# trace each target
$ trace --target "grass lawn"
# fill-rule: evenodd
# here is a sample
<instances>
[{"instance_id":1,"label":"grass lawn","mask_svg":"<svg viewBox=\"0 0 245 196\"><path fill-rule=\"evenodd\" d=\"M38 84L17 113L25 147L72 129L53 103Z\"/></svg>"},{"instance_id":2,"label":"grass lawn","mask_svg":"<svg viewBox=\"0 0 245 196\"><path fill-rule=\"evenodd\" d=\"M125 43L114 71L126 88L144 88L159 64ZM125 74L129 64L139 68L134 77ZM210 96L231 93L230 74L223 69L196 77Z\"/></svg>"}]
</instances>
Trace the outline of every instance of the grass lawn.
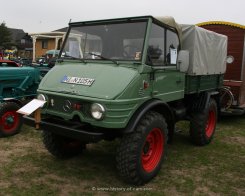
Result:
<instances>
[{"instance_id":1,"label":"grass lawn","mask_svg":"<svg viewBox=\"0 0 245 196\"><path fill-rule=\"evenodd\" d=\"M27 126L22 126L22 132L12 137L4 138L0 138L0 195L21 195L25 196L42 195L120 195L127 193L127 195L182 195L245 195L245 116L236 116L232 117L225 117L218 123L214 140L208 145L204 147L198 147L191 144L189 140L188 125L185 121L177 124L179 131L175 136L174 143L168 146L167 157L158 176L145 186L137 187L129 185L123 182L118 175L115 165L115 157L118 141L109 142L103 141L97 144L89 144L84 153L74 158L67 160L59 160L55 158L47 152L42 143L41 132L33 129Z\"/></svg>"}]
</instances>

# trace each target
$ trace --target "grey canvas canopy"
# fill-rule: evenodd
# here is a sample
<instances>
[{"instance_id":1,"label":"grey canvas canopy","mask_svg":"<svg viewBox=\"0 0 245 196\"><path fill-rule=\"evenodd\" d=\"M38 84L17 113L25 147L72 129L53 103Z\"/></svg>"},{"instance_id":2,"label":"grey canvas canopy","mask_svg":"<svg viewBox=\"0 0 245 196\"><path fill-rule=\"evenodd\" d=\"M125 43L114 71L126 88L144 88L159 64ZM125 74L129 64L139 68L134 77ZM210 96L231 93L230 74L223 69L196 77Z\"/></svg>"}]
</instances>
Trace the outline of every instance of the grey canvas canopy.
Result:
<instances>
[{"instance_id":1,"label":"grey canvas canopy","mask_svg":"<svg viewBox=\"0 0 245 196\"><path fill-rule=\"evenodd\" d=\"M180 42L182 46L182 50L188 50L190 56L189 63L189 67L187 73L189 75L204 75L221 74L225 73L226 69L227 47L227 36L219 34L202 28L194 25L180 25L175 22L174 18L169 16L163 17L154 17L159 21L175 29L179 36Z\"/></svg>"},{"instance_id":2,"label":"grey canvas canopy","mask_svg":"<svg viewBox=\"0 0 245 196\"><path fill-rule=\"evenodd\" d=\"M189 75L204 75L221 74L225 73L226 69L227 47L227 36L223 35L198 27L194 25L181 25L182 29L182 50L188 50L190 55L189 62L189 67L187 73Z\"/></svg>"}]
</instances>

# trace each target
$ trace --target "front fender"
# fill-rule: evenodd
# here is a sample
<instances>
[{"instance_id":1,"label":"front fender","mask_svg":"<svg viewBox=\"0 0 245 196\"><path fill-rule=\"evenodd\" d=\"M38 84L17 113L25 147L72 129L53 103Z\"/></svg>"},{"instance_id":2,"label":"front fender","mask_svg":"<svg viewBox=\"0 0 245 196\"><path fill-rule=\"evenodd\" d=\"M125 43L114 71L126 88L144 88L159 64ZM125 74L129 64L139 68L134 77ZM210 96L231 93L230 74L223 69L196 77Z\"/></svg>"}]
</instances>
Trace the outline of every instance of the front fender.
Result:
<instances>
[{"instance_id":1,"label":"front fender","mask_svg":"<svg viewBox=\"0 0 245 196\"><path fill-rule=\"evenodd\" d=\"M136 128L139 122L148 111L152 110L157 112L163 115L168 123L172 121L173 121L174 123L175 119L174 115L169 105L166 103L160 100L156 99L151 99L153 100L149 100L142 104L136 111L129 121L124 131L124 133L129 133L133 132Z\"/></svg>"}]
</instances>

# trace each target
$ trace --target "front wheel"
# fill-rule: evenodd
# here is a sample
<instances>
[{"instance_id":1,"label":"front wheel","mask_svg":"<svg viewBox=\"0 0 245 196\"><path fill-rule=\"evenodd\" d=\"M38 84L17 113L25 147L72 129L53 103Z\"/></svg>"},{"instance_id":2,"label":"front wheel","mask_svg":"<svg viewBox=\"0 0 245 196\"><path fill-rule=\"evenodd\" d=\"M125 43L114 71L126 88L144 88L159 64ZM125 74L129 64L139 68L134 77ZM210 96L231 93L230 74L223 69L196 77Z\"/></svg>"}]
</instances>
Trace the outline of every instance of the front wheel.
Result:
<instances>
[{"instance_id":1,"label":"front wheel","mask_svg":"<svg viewBox=\"0 0 245 196\"><path fill-rule=\"evenodd\" d=\"M212 98L211 98L208 104L208 107L203 111L198 113L194 113L191 115L190 128L190 133L191 139L194 144L202 146L207 144L210 143L214 135L216 127L217 119L217 106L216 101Z\"/></svg>"},{"instance_id":2,"label":"front wheel","mask_svg":"<svg viewBox=\"0 0 245 196\"><path fill-rule=\"evenodd\" d=\"M47 150L54 156L58 158L63 159L69 158L79 154L82 153L83 149L85 149L86 146L87 145L78 140L73 139L53 133L48 130L45 131L43 131L43 142Z\"/></svg>"},{"instance_id":3,"label":"front wheel","mask_svg":"<svg viewBox=\"0 0 245 196\"><path fill-rule=\"evenodd\" d=\"M16 112L20 107L19 105L13 102L5 102L0 104L0 136L4 136L4 137L13 135L19 132L22 125L23 124L22 115Z\"/></svg>"},{"instance_id":4,"label":"front wheel","mask_svg":"<svg viewBox=\"0 0 245 196\"><path fill-rule=\"evenodd\" d=\"M154 112L148 112L139 123L135 131L129 134L126 134L122 139L120 145L118 149L116 160L117 160L117 167L121 176L128 182L135 185L142 185L146 183L156 176L160 169L166 152L167 136L168 131L166 122L162 115L158 113Z\"/></svg>"}]
</instances>

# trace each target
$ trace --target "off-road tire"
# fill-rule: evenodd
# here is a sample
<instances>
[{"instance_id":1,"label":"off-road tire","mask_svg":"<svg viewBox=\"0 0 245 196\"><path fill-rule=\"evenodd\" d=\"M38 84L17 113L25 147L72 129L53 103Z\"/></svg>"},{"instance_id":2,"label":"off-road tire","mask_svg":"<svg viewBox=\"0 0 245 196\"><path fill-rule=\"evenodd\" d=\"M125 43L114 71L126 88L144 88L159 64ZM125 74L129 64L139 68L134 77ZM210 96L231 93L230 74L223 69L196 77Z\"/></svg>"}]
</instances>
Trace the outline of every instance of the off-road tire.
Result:
<instances>
[{"instance_id":1,"label":"off-road tire","mask_svg":"<svg viewBox=\"0 0 245 196\"><path fill-rule=\"evenodd\" d=\"M216 101L212 98L211 97L207 107L204 111L192 113L190 121L190 133L191 141L195 144L201 146L205 145L210 143L213 138L215 132L217 120L217 106Z\"/></svg>"},{"instance_id":2,"label":"off-road tire","mask_svg":"<svg viewBox=\"0 0 245 196\"><path fill-rule=\"evenodd\" d=\"M85 144L80 141L73 139L60 135L53 133L47 130L44 130L43 133L43 142L45 146L46 149L54 156L60 159L65 159L70 158L79 154L86 148L86 144Z\"/></svg>"},{"instance_id":3,"label":"off-road tire","mask_svg":"<svg viewBox=\"0 0 245 196\"><path fill-rule=\"evenodd\" d=\"M4 137L11 136L19 132L23 123L23 119L22 115L16 112L16 111L20 109L20 106L17 104L13 102L3 102L5 103L0 103L0 137Z\"/></svg>"},{"instance_id":4,"label":"off-road tire","mask_svg":"<svg viewBox=\"0 0 245 196\"><path fill-rule=\"evenodd\" d=\"M139 123L135 131L129 134L125 134L122 139L117 151L117 155L116 159L117 163L117 168L121 177L127 182L131 184L138 185L142 185L146 183L156 176L160 169L166 153L167 137L168 132L167 125L164 118L161 114L151 111L146 114Z\"/></svg>"}]
</instances>

